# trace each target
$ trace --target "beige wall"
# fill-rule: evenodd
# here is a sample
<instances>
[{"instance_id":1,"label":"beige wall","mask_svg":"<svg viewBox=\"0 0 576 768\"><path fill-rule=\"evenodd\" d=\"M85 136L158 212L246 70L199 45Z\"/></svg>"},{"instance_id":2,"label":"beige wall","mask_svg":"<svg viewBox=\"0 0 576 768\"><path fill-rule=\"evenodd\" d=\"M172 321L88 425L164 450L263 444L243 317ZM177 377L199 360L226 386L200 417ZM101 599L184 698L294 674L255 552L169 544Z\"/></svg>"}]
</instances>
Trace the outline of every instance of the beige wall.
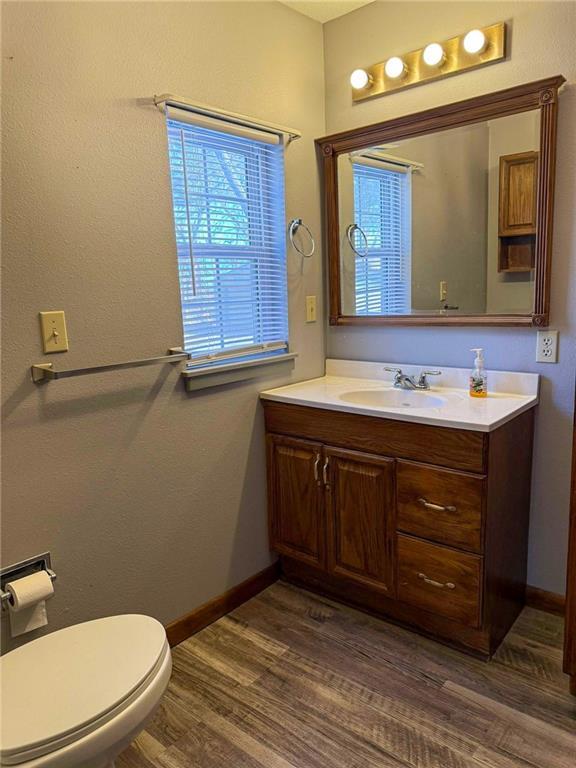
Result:
<instances>
[{"instance_id":1,"label":"beige wall","mask_svg":"<svg viewBox=\"0 0 576 768\"><path fill-rule=\"evenodd\" d=\"M560 330L560 361L558 365L535 364L535 331L527 329L396 329L330 328L328 334L328 354L337 357L463 366L471 364L470 347L484 346L488 368L534 371L542 375L541 401L537 419L529 557L529 580L533 585L558 592L564 592L569 498L570 446L576 358L576 234L574 212L576 205L576 145L573 138L576 117L574 41L576 37L576 3L484 2L376 2L324 25L327 133L352 128L561 73L571 84L561 93L558 141L559 161L557 172L552 288L551 326ZM352 105L348 80L351 70L383 59L500 19L510 23L510 55L505 62L377 99Z\"/></svg>"},{"instance_id":2,"label":"beige wall","mask_svg":"<svg viewBox=\"0 0 576 768\"><path fill-rule=\"evenodd\" d=\"M338 157L338 190L339 222L340 228L339 237L341 278L342 304L343 314L352 315L356 314L356 263L357 257L352 250L346 234L348 226L355 222L354 188L354 171L350 156L345 154ZM363 241L359 239L356 245L362 250Z\"/></svg>"},{"instance_id":3,"label":"beige wall","mask_svg":"<svg viewBox=\"0 0 576 768\"><path fill-rule=\"evenodd\" d=\"M292 345L299 354L294 372L186 396L178 373L168 368L148 368L57 382L38 388L29 381L29 364L42 361L37 311L64 308L67 317L71 351L49 358L60 369L161 354L182 339L164 120L160 112L142 101L167 90L216 106L299 128L304 136L286 150L287 218L301 216L318 237L320 230L320 207L313 139L324 133L322 37L321 25L277 3L22 3L6 3L3 10L4 206L3 361L4 437L3 564L51 549L58 578L56 596L49 605L50 629L116 612L147 612L167 623L267 566L272 560L267 546L263 425L256 393L263 388L323 373L323 323L305 325L305 295L317 293L322 314L321 255L302 264L292 251L288 255Z\"/></svg>"},{"instance_id":4,"label":"beige wall","mask_svg":"<svg viewBox=\"0 0 576 768\"><path fill-rule=\"evenodd\" d=\"M423 164L423 168L412 174L412 308L416 310L437 310L442 306L439 297L440 280L447 282L447 303L458 306L461 312L480 313L485 312L486 280L487 161L488 137L487 126L483 123L451 131L445 131L403 142L392 153Z\"/></svg>"}]
</instances>

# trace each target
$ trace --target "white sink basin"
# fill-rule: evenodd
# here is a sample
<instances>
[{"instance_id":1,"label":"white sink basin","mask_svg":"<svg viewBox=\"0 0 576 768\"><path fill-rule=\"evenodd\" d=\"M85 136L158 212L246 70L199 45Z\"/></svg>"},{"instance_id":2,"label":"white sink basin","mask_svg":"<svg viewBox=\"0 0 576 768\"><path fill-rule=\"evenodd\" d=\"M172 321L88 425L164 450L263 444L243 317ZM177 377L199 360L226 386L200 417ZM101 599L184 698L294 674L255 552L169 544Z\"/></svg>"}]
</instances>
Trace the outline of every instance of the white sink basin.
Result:
<instances>
[{"instance_id":1,"label":"white sink basin","mask_svg":"<svg viewBox=\"0 0 576 768\"><path fill-rule=\"evenodd\" d=\"M374 407L411 408L438 408L447 404L445 399L422 391L393 389L364 389L342 392L338 398L344 402L364 406Z\"/></svg>"}]
</instances>

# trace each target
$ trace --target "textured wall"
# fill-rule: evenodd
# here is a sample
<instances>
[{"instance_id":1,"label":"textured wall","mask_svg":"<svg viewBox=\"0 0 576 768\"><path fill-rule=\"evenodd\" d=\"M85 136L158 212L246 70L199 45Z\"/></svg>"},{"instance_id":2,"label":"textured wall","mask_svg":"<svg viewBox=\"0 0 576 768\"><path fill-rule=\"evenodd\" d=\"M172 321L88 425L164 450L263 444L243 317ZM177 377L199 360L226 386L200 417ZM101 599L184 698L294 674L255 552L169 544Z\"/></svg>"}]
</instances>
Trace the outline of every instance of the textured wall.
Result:
<instances>
[{"instance_id":1,"label":"textured wall","mask_svg":"<svg viewBox=\"0 0 576 768\"><path fill-rule=\"evenodd\" d=\"M488 130L484 123L463 128L453 132L445 131L399 143L398 155L423 164L423 168L412 174L412 309L417 310L436 310L440 308L439 281L447 281L447 300L450 305L457 305L462 312L477 313L485 311L486 301L486 250Z\"/></svg>"},{"instance_id":2,"label":"textured wall","mask_svg":"<svg viewBox=\"0 0 576 768\"><path fill-rule=\"evenodd\" d=\"M537 418L530 539L529 580L532 585L558 592L564 592L568 518L571 418L573 405L576 344L576 234L574 214L576 203L576 146L573 138L576 116L574 40L576 36L576 4L547 2L535 3L448 2L400 3L376 2L324 25L327 134L371 123L561 73L570 81L561 95L560 108L553 266L551 327L561 330L559 365L535 364L535 330L485 329L331 328L328 337L328 353L335 357L462 366L470 364L473 356L468 351L471 346L485 346L488 368L533 371L542 374L542 399ZM500 19L511 24L511 56L503 63L352 106L348 78L351 70L383 59Z\"/></svg>"},{"instance_id":3,"label":"textured wall","mask_svg":"<svg viewBox=\"0 0 576 768\"><path fill-rule=\"evenodd\" d=\"M305 294L317 294L322 308L321 256L304 264L289 252L290 319L293 348L299 353L294 372L186 396L179 374L165 366L62 381L38 388L29 381L29 364L48 359L60 369L156 355L182 340L164 119L158 110L139 101L165 91L300 129L304 137L287 148L287 218L302 216L315 233L320 232L320 206L313 139L324 132L322 38L321 25L277 3L5 3L3 7L4 209L3 357L4 439L3 560L5 564L50 549L58 576L56 596L49 605L50 628L119 612L147 612L167 623L267 566L272 561L267 547L263 426L257 398L258 390L323 372L323 323L305 325ZM69 353L42 357L37 312L50 309L65 309L71 346Z\"/></svg>"}]
</instances>

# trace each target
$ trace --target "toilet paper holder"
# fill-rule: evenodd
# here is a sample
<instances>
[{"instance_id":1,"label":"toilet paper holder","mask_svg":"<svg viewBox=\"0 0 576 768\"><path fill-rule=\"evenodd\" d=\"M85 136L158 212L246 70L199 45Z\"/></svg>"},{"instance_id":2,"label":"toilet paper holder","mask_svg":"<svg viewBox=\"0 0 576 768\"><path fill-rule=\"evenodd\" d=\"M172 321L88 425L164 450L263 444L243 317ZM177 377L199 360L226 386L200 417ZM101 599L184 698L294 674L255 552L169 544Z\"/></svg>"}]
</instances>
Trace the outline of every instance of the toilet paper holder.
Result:
<instances>
[{"instance_id":1,"label":"toilet paper holder","mask_svg":"<svg viewBox=\"0 0 576 768\"><path fill-rule=\"evenodd\" d=\"M9 592L5 591L5 584L23 577L28 576L41 570L45 570L53 582L57 577L55 572L51 569L51 557L49 551L42 554L3 568L0 571L0 599L2 610L8 609L11 596Z\"/></svg>"}]
</instances>

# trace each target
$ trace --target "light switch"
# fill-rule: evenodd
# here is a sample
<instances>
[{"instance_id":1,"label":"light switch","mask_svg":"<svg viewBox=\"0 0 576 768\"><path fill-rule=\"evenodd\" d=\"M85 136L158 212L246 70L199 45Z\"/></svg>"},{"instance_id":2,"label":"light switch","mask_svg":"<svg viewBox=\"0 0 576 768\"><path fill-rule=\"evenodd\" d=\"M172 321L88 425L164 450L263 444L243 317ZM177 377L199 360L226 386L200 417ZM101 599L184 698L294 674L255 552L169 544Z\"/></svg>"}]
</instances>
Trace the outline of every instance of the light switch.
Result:
<instances>
[{"instance_id":1,"label":"light switch","mask_svg":"<svg viewBox=\"0 0 576 768\"><path fill-rule=\"evenodd\" d=\"M39 312L41 328L44 353L51 353L68 351L68 341L64 311Z\"/></svg>"},{"instance_id":2,"label":"light switch","mask_svg":"<svg viewBox=\"0 0 576 768\"><path fill-rule=\"evenodd\" d=\"M317 317L316 314L316 295L306 297L306 323L316 322Z\"/></svg>"}]
</instances>

